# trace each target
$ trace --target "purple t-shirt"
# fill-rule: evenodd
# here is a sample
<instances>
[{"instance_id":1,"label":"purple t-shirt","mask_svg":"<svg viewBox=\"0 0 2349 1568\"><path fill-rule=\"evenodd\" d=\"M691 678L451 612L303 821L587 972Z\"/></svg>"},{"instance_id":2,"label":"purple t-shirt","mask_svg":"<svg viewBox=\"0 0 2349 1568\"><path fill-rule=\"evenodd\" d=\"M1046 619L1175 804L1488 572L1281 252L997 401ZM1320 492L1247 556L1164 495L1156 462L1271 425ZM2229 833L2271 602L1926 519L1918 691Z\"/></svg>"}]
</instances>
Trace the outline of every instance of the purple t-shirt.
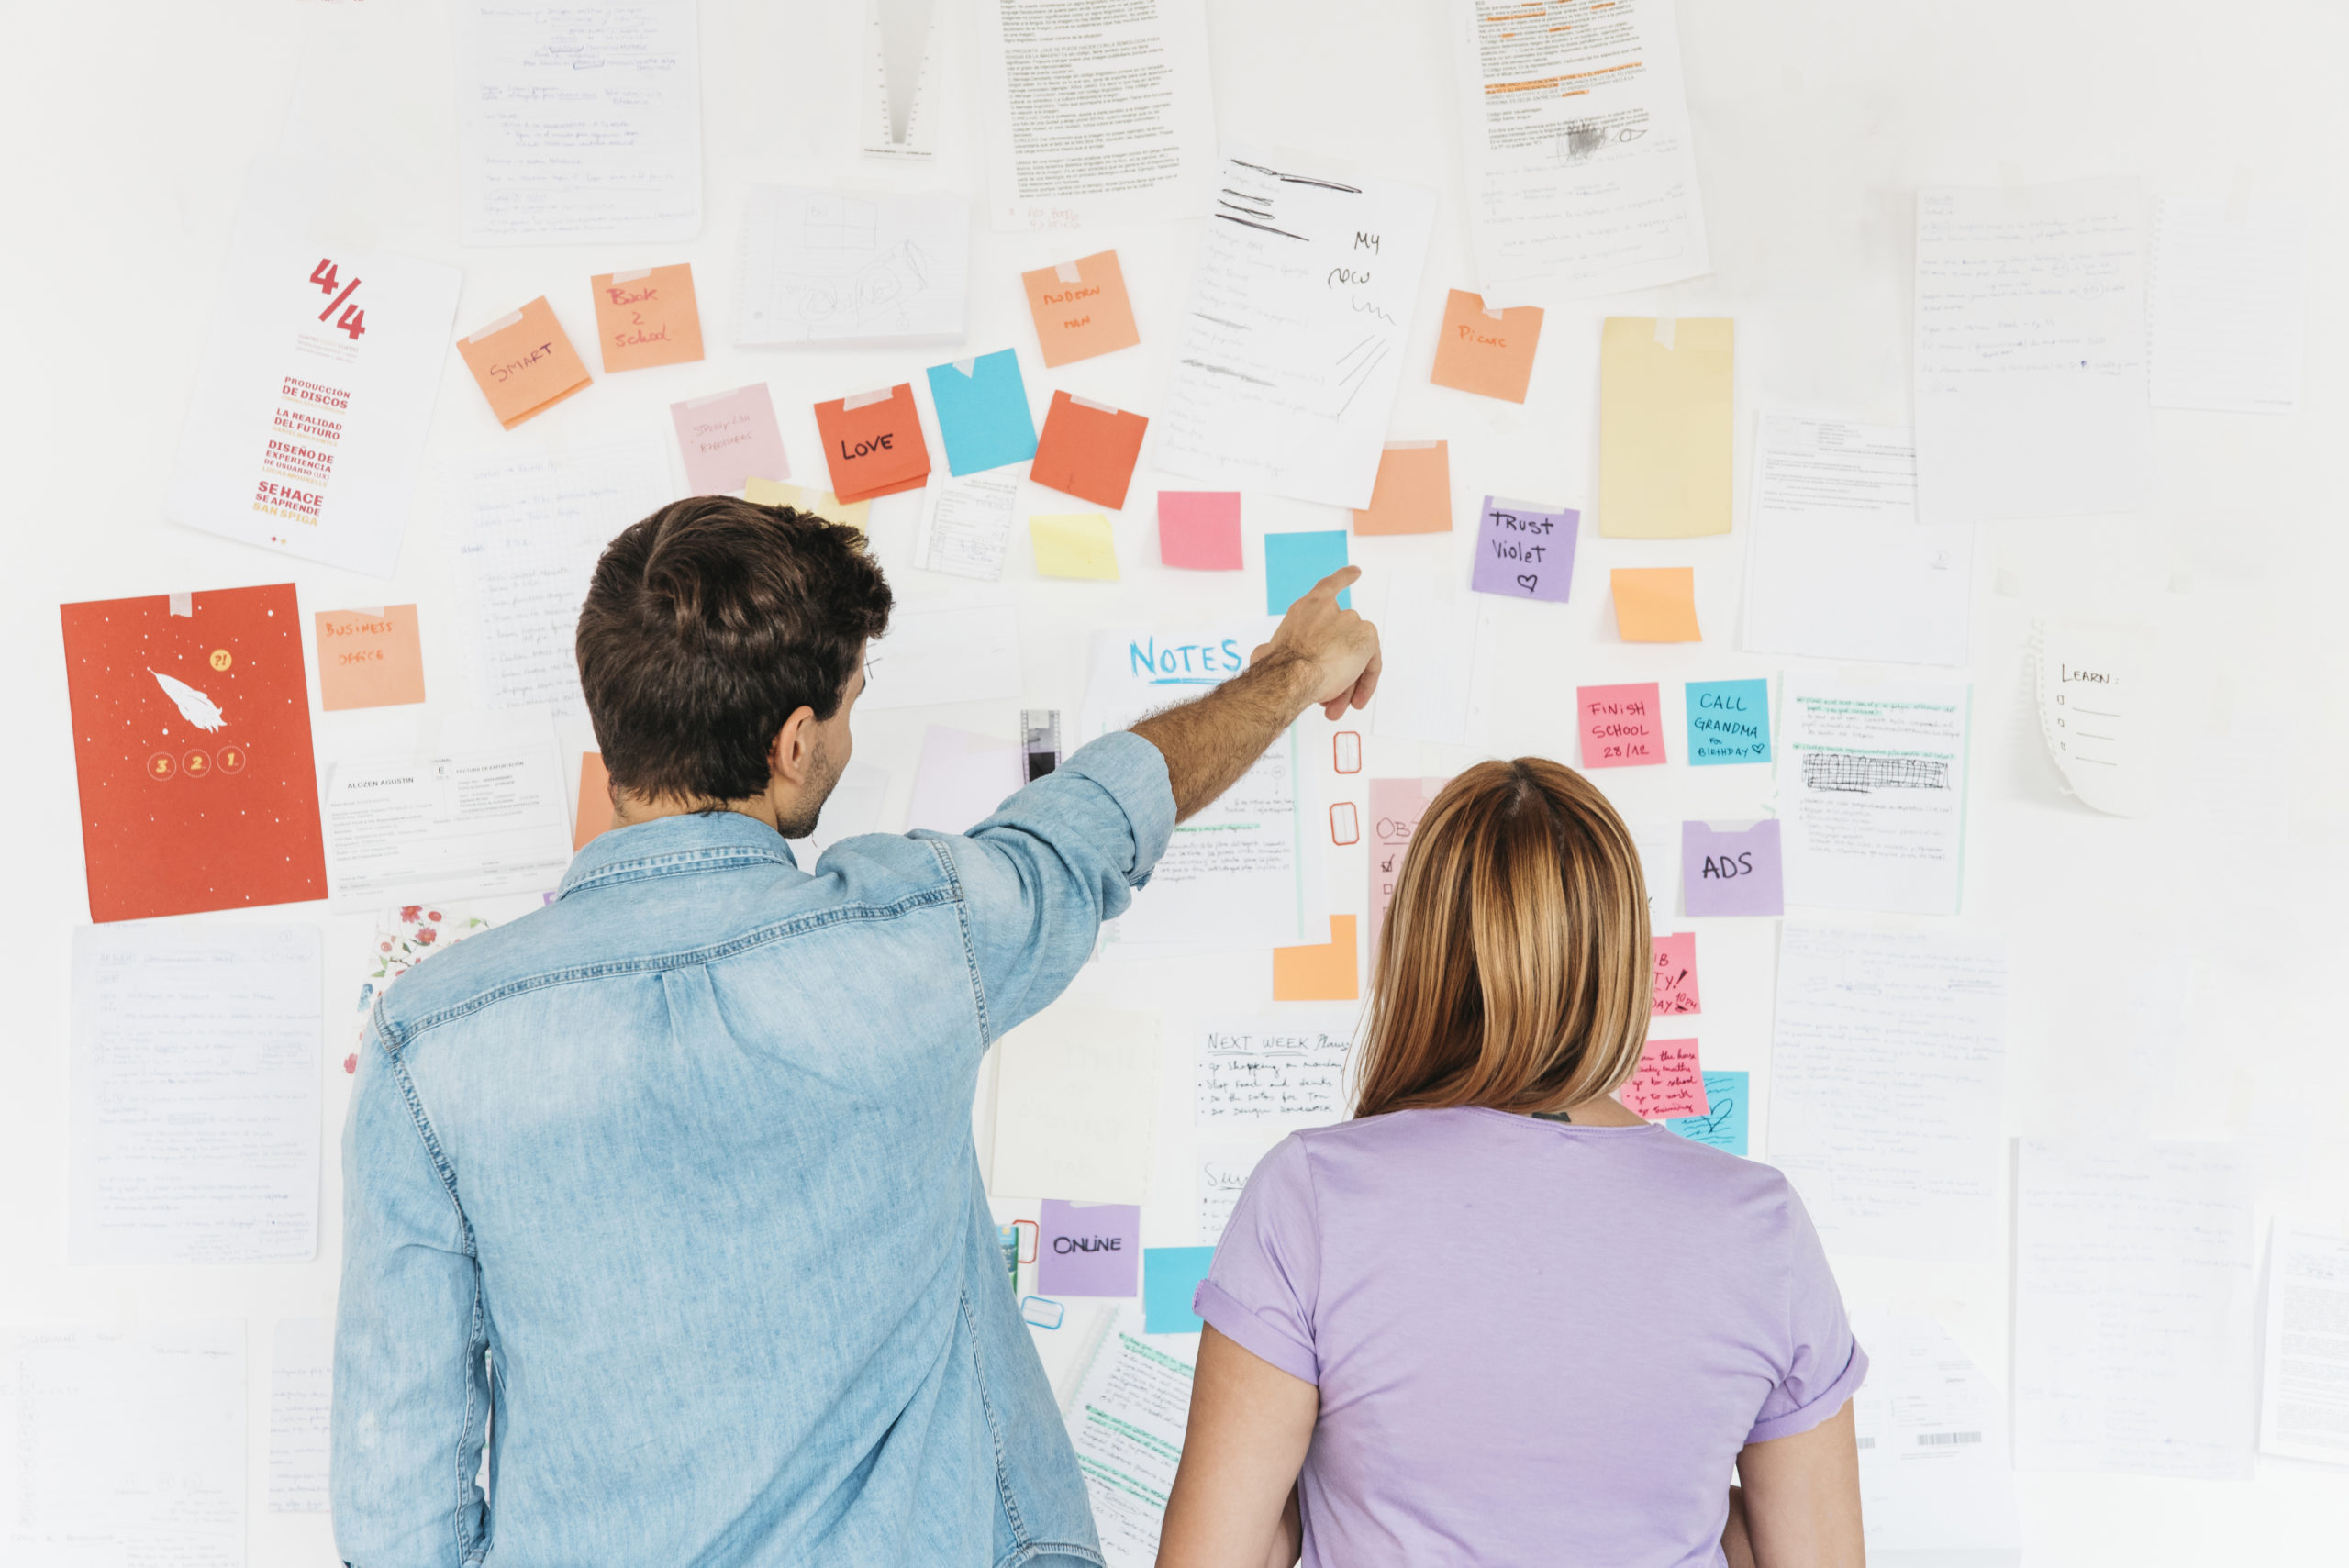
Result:
<instances>
[{"instance_id":1,"label":"purple t-shirt","mask_svg":"<svg viewBox=\"0 0 2349 1568\"><path fill-rule=\"evenodd\" d=\"M1292 1135L1263 1159L1238 1204L1195 1301L1198 1315L1244 1349L1319 1388L1319 1418L1300 1477L1305 1568L1407 1562L1717 1564L1733 1462L1742 1445L1806 1430L1834 1415L1860 1385L1866 1369L1810 1219L1780 1173L1653 1127L1607 1129L1464 1108L1403 1111Z\"/></svg>"}]
</instances>

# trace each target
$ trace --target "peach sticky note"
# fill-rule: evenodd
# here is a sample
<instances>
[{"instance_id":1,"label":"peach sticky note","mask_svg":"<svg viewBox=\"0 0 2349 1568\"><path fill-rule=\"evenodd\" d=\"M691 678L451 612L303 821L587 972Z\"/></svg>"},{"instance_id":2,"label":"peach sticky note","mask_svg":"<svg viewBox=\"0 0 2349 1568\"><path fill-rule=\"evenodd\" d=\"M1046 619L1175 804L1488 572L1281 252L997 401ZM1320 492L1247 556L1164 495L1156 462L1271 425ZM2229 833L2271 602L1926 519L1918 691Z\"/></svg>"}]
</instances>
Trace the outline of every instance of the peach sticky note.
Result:
<instances>
[{"instance_id":1,"label":"peach sticky note","mask_svg":"<svg viewBox=\"0 0 2349 1568\"><path fill-rule=\"evenodd\" d=\"M1042 575L1113 581L1119 577L1111 527L1106 515L1096 513L1031 516L1030 528L1038 571Z\"/></svg>"},{"instance_id":2,"label":"peach sticky note","mask_svg":"<svg viewBox=\"0 0 2349 1568\"><path fill-rule=\"evenodd\" d=\"M421 703L426 701L417 606L410 604L363 609L317 612L314 616L322 707L328 711Z\"/></svg>"},{"instance_id":3,"label":"peach sticky note","mask_svg":"<svg viewBox=\"0 0 2349 1568\"><path fill-rule=\"evenodd\" d=\"M1520 404L1525 402L1544 312L1539 306L1512 307L1496 317L1486 312L1482 295L1454 289L1450 291L1431 381L1434 384Z\"/></svg>"},{"instance_id":4,"label":"peach sticky note","mask_svg":"<svg viewBox=\"0 0 2349 1568\"><path fill-rule=\"evenodd\" d=\"M861 501L924 486L931 466L910 384L901 383L889 389L868 392L816 405L814 409L836 495L846 501Z\"/></svg>"},{"instance_id":5,"label":"peach sticky note","mask_svg":"<svg viewBox=\"0 0 2349 1568\"><path fill-rule=\"evenodd\" d=\"M1109 250L1021 274L1045 366L1049 368L1084 360L1138 344L1139 338L1117 253Z\"/></svg>"},{"instance_id":6,"label":"peach sticky note","mask_svg":"<svg viewBox=\"0 0 2349 1568\"><path fill-rule=\"evenodd\" d=\"M1149 422L1145 417L1057 391L1052 395L1029 477L1031 481L1114 510L1121 510Z\"/></svg>"},{"instance_id":7,"label":"peach sticky note","mask_svg":"<svg viewBox=\"0 0 2349 1568\"><path fill-rule=\"evenodd\" d=\"M573 850L577 851L610 827L612 813L607 773L598 751L584 751L582 755L578 790L575 804Z\"/></svg>"},{"instance_id":8,"label":"peach sticky note","mask_svg":"<svg viewBox=\"0 0 2349 1568\"><path fill-rule=\"evenodd\" d=\"M754 476L744 481L744 499L753 504L788 507L852 528L861 534L866 533L870 502L842 503L834 494Z\"/></svg>"},{"instance_id":9,"label":"peach sticky note","mask_svg":"<svg viewBox=\"0 0 2349 1568\"><path fill-rule=\"evenodd\" d=\"M1652 1017L1695 1015L1701 1011L1695 951L1696 935L1693 931L1652 936L1653 966Z\"/></svg>"},{"instance_id":10,"label":"peach sticky note","mask_svg":"<svg viewBox=\"0 0 2349 1568\"><path fill-rule=\"evenodd\" d=\"M602 364L606 373L701 361L704 350L691 266L682 263L596 275L591 279Z\"/></svg>"},{"instance_id":11,"label":"peach sticky note","mask_svg":"<svg viewBox=\"0 0 2349 1568\"><path fill-rule=\"evenodd\" d=\"M1274 998L1277 1001L1320 1001L1358 999L1357 917L1348 914L1330 916L1331 940L1324 944L1274 949Z\"/></svg>"},{"instance_id":12,"label":"peach sticky note","mask_svg":"<svg viewBox=\"0 0 2349 1568\"><path fill-rule=\"evenodd\" d=\"M1616 1095L1625 1108L1649 1120L1705 1114L1709 1110L1698 1058L1698 1043L1696 1040L1659 1040L1652 1038L1645 1043L1638 1068Z\"/></svg>"},{"instance_id":13,"label":"peach sticky note","mask_svg":"<svg viewBox=\"0 0 2349 1568\"><path fill-rule=\"evenodd\" d=\"M1406 534L1449 531L1452 528L1447 441L1386 442L1383 452L1369 508L1353 512L1353 528L1357 536Z\"/></svg>"},{"instance_id":14,"label":"peach sticky note","mask_svg":"<svg viewBox=\"0 0 2349 1568\"><path fill-rule=\"evenodd\" d=\"M584 388L592 380L543 295L458 342L459 350L504 428L509 429Z\"/></svg>"},{"instance_id":15,"label":"peach sticky note","mask_svg":"<svg viewBox=\"0 0 2349 1568\"><path fill-rule=\"evenodd\" d=\"M1733 321L1727 318L1609 317L1604 324L1601 358L1601 422L1598 532L1619 538L1683 538L1728 533L1731 525Z\"/></svg>"},{"instance_id":16,"label":"peach sticky note","mask_svg":"<svg viewBox=\"0 0 2349 1568\"><path fill-rule=\"evenodd\" d=\"M1654 642L1679 642L1702 640L1694 601L1693 567L1618 568L1611 570L1611 586L1620 635L1624 641Z\"/></svg>"}]
</instances>

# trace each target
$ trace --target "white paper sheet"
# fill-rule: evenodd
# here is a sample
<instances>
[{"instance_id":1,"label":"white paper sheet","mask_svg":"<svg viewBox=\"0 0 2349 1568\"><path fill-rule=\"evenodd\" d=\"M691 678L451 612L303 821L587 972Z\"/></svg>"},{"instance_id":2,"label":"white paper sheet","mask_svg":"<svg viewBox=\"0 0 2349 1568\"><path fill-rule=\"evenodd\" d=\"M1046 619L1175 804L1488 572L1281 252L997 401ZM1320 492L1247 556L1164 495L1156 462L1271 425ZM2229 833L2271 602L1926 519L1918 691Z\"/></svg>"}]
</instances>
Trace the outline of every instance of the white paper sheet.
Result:
<instances>
[{"instance_id":1,"label":"white paper sheet","mask_svg":"<svg viewBox=\"0 0 2349 1568\"><path fill-rule=\"evenodd\" d=\"M1443 599L1423 580L1397 576L1393 582L1378 628L1385 665L1371 717L1374 734L1459 747L1482 748L1486 733L1486 704L1497 639L1495 613L1471 595Z\"/></svg>"},{"instance_id":2,"label":"white paper sheet","mask_svg":"<svg viewBox=\"0 0 2349 1568\"><path fill-rule=\"evenodd\" d=\"M1788 1174L1831 1253L1971 1261L1989 1253L1997 1240L2007 969L2001 944L1993 940L1955 932L1885 933L1789 922L1782 930L1771 1063L1769 1161Z\"/></svg>"},{"instance_id":3,"label":"white paper sheet","mask_svg":"<svg viewBox=\"0 0 2349 1568\"><path fill-rule=\"evenodd\" d=\"M2305 305L2309 223L2307 212L2296 208L2232 210L2224 202L2188 196L2165 196L2157 203L2149 280L2151 400L2155 406L2266 414L2294 414L2300 408L2306 333Z\"/></svg>"},{"instance_id":4,"label":"white paper sheet","mask_svg":"<svg viewBox=\"0 0 2349 1568\"><path fill-rule=\"evenodd\" d=\"M536 706L487 714L456 714L440 720L437 742L421 754L336 759L328 763L321 807L334 908L342 912L547 891L559 884L573 856L564 773L556 733L546 707Z\"/></svg>"},{"instance_id":5,"label":"white paper sheet","mask_svg":"<svg viewBox=\"0 0 2349 1568\"><path fill-rule=\"evenodd\" d=\"M1915 409L1920 516L1934 524L2135 510L2145 504L2152 462L2146 363L2142 197L2133 179L1995 189L1926 188L1919 193L1915 294Z\"/></svg>"},{"instance_id":6,"label":"white paper sheet","mask_svg":"<svg viewBox=\"0 0 2349 1568\"><path fill-rule=\"evenodd\" d=\"M744 211L734 339L739 346L891 344L961 341L965 333L970 217L967 203L951 195L831 192L801 186L751 186Z\"/></svg>"},{"instance_id":7,"label":"white paper sheet","mask_svg":"<svg viewBox=\"0 0 2349 1568\"><path fill-rule=\"evenodd\" d=\"M934 475L927 492L913 557L916 568L989 582L1000 580L1019 491L1020 472L1015 468L980 473L957 478Z\"/></svg>"},{"instance_id":8,"label":"white paper sheet","mask_svg":"<svg viewBox=\"0 0 2349 1568\"><path fill-rule=\"evenodd\" d=\"M825 851L843 839L876 831L892 775L886 770L853 758L846 765L821 812L815 831L794 843L793 851L800 869L812 871Z\"/></svg>"},{"instance_id":9,"label":"white paper sheet","mask_svg":"<svg viewBox=\"0 0 2349 1568\"><path fill-rule=\"evenodd\" d=\"M456 269L324 239L312 223L315 193L334 177L325 166L267 156L256 161L240 207L165 500L165 516L173 522L296 557L384 578L395 571L451 336L462 275Z\"/></svg>"},{"instance_id":10,"label":"white paper sheet","mask_svg":"<svg viewBox=\"0 0 2349 1568\"><path fill-rule=\"evenodd\" d=\"M868 644L866 662L867 688L858 702L862 708L883 711L945 704L1003 700L1017 702L1023 693L1018 620L1008 603L952 607L896 609L887 636Z\"/></svg>"},{"instance_id":11,"label":"white paper sheet","mask_svg":"<svg viewBox=\"0 0 2349 1568\"><path fill-rule=\"evenodd\" d=\"M461 235L466 245L565 244L685 240L698 234L702 222L696 0L459 0L454 7Z\"/></svg>"},{"instance_id":12,"label":"white paper sheet","mask_svg":"<svg viewBox=\"0 0 2349 1568\"><path fill-rule=\"evenodd\" d=\"M245 1564L246 1453L244 1324L231 1319L100 1329L87 1325L0 1329L0 1560L17 1568L240 1568Z\"/></svg>"},{"instance_id":13,"label":"white paper sheet","mask_svg":"<svg viewBox=\"0 0 2349 1568\"><path fill-rule=\"evenodd\" d=\"M1914 684L1854 684L1791 673L1782 683L1778 774L1784 840L1786 900L1790 904L1938 915L1956 914L1961 898L1970 687Z\"/></svg>"},{"instance_id":14,"label":"white paper sheet","mask_svg":"<svg viewBox=\"0 0 2349 1568\"><path fill-rule=\"evenodd\" d=\"M74 1264L306 1262L316 1255L319 1173L322 973L317 927L307 925L122 923L76 929L73 942L68 1252Z\"/></svg>"},{"instance_id":15,"label":"white paper sheet","mask_svg":"<svg viewBox=\"0 0 2349 1568\"><path fill-rule=\"evenodd\" d=\"M1024 785L1024 755L1018 743L1008 739L937 726L926 728L908 811L907 828L960 834L993 814L1002 802Z\"/></svg>"},{"instance_id":16,"label":"white paper sheet","mask_svg":"<svg viewBox=\"0 0 2349 1568\"><path fill-rule=\"evenodd\" d=\"M981 95L992 225L999 230L1079 229L1130 221L1198 217L1208 209L1217 148L1203 0L979 0L977 11Z\"/></svg>"},{"instance_id":17,"label":"white paper sheet","mask_svg":"<svg viewBox=\"0 0 2349 1568\"><path fill-rule=\"evenodd\" d=\"M1640 859L1646 891L1651 934L1667 934L1675 929L1681 896L1683 830L1679 822L1627 821Z\"/></svg>"},{"instance_id":18,"label":"white paper sheet","mask_svg":"<svg viewBox=\"0 0 2349 1568\"><path fill-rule=\"evenodd\" d=\"M334 1329L328 1318L287 1318L278 1321L273 1336L269 1409L270 1439L268 1507L273 1513L328 1513L330 1507L328 1478Z\"/></svg>"},{"instance_id":19,"label":"white paper sheet","mask_svg":"<svg viewBox=\"0 0 2349 1568\"><path fill-rule=\"evenodd\" d=\"M2021 1541L2006 1426L2005 1401L1998 1391L1940 1324L1930 1319L1855 1313L1853 1326L1871 1362L1865 1385L1854 1396L1866 1558L1875 1568L2009 1568L2021 1560Z\"/></svg>"},{"instance_id":20,"label":"white paper sheet","mask_svg":"<svg viewBox=\"0 0 2349 1568\"><path fill-rule=\"evenodd\" d=\"M2241 1478L2252 1473L2253 1155L2245 1146L2210 1143L2057 1144L2026 1138L2018 1161L2014 1345L2015 1463L2018 1469L2123 1472L2179 1477Z\"/></svg>"},{"instance_id":21,"label":"white paper sheet","mask_svg":"<svg viewBox=\"0 0 2349 1568\"><path fill-rule=\"evenodd\" d=\"M1224 161L1191 295L1177 333L1174 367L1155 434L1157 463L1167 472L1333 506L1368 507L1382 454L1431 228L1434 194L1418 185L1281 164L1254 148L1233 147Z\"/></svg>"},{"instance_id":22,"label":"white paper sheet","mask_svg":"<svg viewBox=\"0 0 2349 1568\"><path fill-rule=\"evenodd\" d=\"M2084 804L2107 814L2135 817L2146 809L2150 783L2143 751L2148 691L2144 679L2147 652L2141 639L2117 630L2037 622L2033 626L2037 706L2043 739L2072 793Z\"/></svg>"},{"instance_id":23,"label":"white paper sheet","mask_svg":"<svg viewBox=\"0 0 2349 1568\"><path fill-rule=\"evenodd\" d=\"M1202 1142L1196 1153L1197 1215L1197 1244L1214 1246L1220 1239L1252 1172L1272 1145L1267 1141L1241 1142L1233 1140L1229 1131L1216 1135L1222 1140L1210 1144Z\"/></svg>"},{"instance_id":24,"label":"white paper sheet","mask_svg":"<svg viewBox=\"0 0 2349 1568\"><path fill-rule=\"evenodd\" d=\"M989 1191L995 1198L1066 1198L1083 1202L1147 1203L1154 1158L1161 1022L1156 1013L1116 1011L1061 1001L1003 1036L996 1043L996 1095Z\"/></svg>"},{"instance_id":25,"label":"white paper sheet","mask_svg":"<svg viewBox=\"0 0 2349 1568\"><path fill-rule=\"evenodd\" d=\"M584 717L575 652L577 619L596 563L610 539L669 498L666 454L651 437L611 440L562 452L476 459L453 464L444 473L445 502L455 522L457 585L482 707L499 709L546 704L558 719Z\"/></svg>"},{"instance_id":26,"label":"white paper sheet","mask_svg":"<svg viewBox=\"0 0 2349 1568\"><path fill-rule=\"evenodd\" d=\"M1291 1129L1330 1125L1345 1118L1348 1109L1345 1073L1355 1038L1356 1018L1352 1011L1298 1008L1274 1016L1231 1016L1206 1019L1194 1038L1195 1123L1204 1136L1229 1135L1236 1129Z\"/></svg>"},{"instance_id":27,"label":"white paper sheet","mask_svg":"<svg viewBox=\"0 0 2349 1568\"><path fill-rule=\"evenodd\" d=\"M1765 414L1759 424L1749 517L1742 647L1749 651L1861 662L1888 661L1964 666L1968 659L1975 529L1968 524L1922 525L1916 520L1914 441L1907 428Z\"/></svg>"},{"instance_id":28,"label":"white paper sheet","mask_svg":"<svg viewBox=\"0 0 2349 1568\"><path fill-rule=\"evenodd\" d=\"M863 154L902 161L928 162L934 154L937 117L936 61L940 51L944 8L940 0L865 0L864 105L860 144Z\"/></svg>"},{"instance_id":29,"label":"white paper sheet","mask_svg":"<svg viewBox=\"0 0 2349 1568\"><path fill-rule=\"evenodd\" d=\"M1085 1483L1108 1568L1154 1568L1165 1506L1184 1446L1199 1335L1146 1335L1141 1304L1119 1302L1063 1406L1063 1414Z\"/></svg>"},{"instance_id":30,"label":"white paper sheet","mask_svg":"<svg viewBox=\"0 0 2349 1568\"><path fill-rule=\"evenodd\" d=\"M1653 286L1709 272L1705 227L1686 103L1674 0L1447 0L1459 102L1467 206L1483 297L1488 309L1551 298L1575 298Z\"/></svg>"},{"instance_id":31,"label":"white paper sheet","mask_svg":"<svg viewBox=\"0 0 2349 1568\"><path fill-rule=\"evenodd\" d=\"M2259 1446L2264 1453L2349 1466L2349 1240L2279 1219L2273 1225L2262 1365Z\"/></svg>"}]
</instances>

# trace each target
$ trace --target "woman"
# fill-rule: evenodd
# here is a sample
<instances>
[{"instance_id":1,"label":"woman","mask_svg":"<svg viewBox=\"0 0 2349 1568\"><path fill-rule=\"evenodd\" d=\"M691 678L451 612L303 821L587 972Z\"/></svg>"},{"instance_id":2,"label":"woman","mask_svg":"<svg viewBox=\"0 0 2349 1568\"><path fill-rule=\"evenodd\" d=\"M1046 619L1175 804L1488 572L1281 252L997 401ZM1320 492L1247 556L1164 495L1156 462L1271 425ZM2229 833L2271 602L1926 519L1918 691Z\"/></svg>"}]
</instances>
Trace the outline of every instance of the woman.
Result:
<instances>
[{"instance_id":1,"label":"woman","mask_svg":"<svg viewBox=\"0 0 2349 1568\"><path fill-rule=\"evenodd\" d=\"M1780 1173L1649 1125L1610 1096L1635 1072L1649 1024L1651 951L1638 854L1621 820L1587 780L1553 762L1522 759L1472 767L1439 794L1414 836L1384 926L1353 1121L1292 1136L1264 1159L1241 1197L1195 1303L1205 1322L1184 1453L1163 1524L1160 1568L1340 1568L1381 1564L1613 1564L1834 1568L1863 1562L1852 1396L1866 1370L1809 1217Z\"/></svg>"}]
</instances>

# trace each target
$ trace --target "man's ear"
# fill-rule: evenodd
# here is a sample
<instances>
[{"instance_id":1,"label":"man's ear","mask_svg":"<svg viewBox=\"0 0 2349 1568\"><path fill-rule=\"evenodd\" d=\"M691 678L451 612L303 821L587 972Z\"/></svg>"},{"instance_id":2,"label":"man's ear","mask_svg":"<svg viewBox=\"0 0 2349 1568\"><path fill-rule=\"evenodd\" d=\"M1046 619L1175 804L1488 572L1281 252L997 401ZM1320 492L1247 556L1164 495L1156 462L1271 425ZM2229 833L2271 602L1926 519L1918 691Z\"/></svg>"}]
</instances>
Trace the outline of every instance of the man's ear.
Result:
<instances>
[{"instance_id":1,"label":"man's ear","mask_svg":"<svg viewBox=\"0 0 2349 1568\"><path fill-rule=\"evenodd\" d=\"M816 720L811 707L802 705L786 718L771 745L769 753L770 777L795 789L806 782L811 771L816 736Z\"/></svg>"}]
</instances>

